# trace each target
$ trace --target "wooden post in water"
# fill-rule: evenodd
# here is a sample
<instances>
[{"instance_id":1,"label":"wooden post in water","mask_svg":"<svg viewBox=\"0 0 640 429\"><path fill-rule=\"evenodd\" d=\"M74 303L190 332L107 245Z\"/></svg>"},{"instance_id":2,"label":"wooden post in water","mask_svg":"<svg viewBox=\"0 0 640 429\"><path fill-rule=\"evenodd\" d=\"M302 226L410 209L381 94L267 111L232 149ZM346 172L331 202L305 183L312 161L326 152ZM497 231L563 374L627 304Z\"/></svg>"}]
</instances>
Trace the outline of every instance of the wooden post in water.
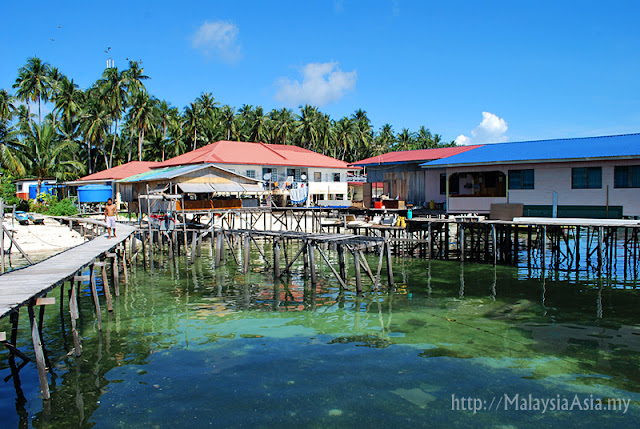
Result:
<instances>
[{"instance_id":1,"label":"wooden post in water","mask_svg":"<svg viewBox=\"0 0 640 429\"><path fill-rule=\"evenodd\" d=\"M249 272L250 268L250 235L245 233L244 238L244 243L243 247L244 257L244 273L246 274Z\"/></svg>"},{"instance_id":2,"label":"wooden post in water","mask_svg":"<svg viewBox=\"0 0 640 429\"><path fill-rule=\"evenodd\" d=\"M433 247L432 228L432 222L429 222L427 231L428 237L427 236L428 242L428 258L431 259L433 254Z\"/></svg>"},{"instance_id":3,"label":"wooden post in water","mask_svg":"<svg viewBox=\"0 0 640 429\"><path fill-rule=\"evenodd\" d=\"M29 318L31 323L32 339L34 350L36 357L36 362L42 396L43 400L49 400L50 396L43 349L42 343L35 316L34 307L35 303L33 300L28 307Z\"/></svg>"},{"instance_id":4,"label":"wooden post in water","mask_svg":"<svg viewBox=\"0 0 640 429\"><path fill-rule=\"evenodd\" d=\"M339 271L340 277L346 281L346 267L344 249L344 245L342 244L338 244L337 249L338 253Z\"/></svg>"},{"instance_id":5,"label":"wooden post in water","mask_svg":"<svg viewBox=\"0 0 640 429\"><path fill-rule=\"evenodd\" d=\"M278 237L274 237L273 241L274 263L274 275L276 278L280 277L280 245Z\"/></svg>"},{"instance_id":6,"label":"wooden post in water","mask_svg":"<svg viewBox=\"0 0 640 429\"><path fill-rule=\"evenodd\" d=\"M72 331L74 343L74 350L76 358L81 356L81 349L80 338L77 330L76 321L79 317L78 309L77 294L77 283L75 277L71 282L71 286L69 302L69 308Z\"/></svg>"},{"instance_id":7,"label":"wooden post in water","mask_svg":"<svg viewBox=\"0 0 640 429\"><path fill-rule=\"evenodd\" d=\"M546 233L547 231L546 226L545 224L542 228L541 250L541 266L543 270L546 268Z\"/></svg>"},{"instance_id":8,"label":"wooden post in water","mask_svg":"<svg viewBox=\"0 0 640 429\"><path fill-rule=\"evenodd\" d=\"M460 222L459 226L459 230L460 238L459 236L460 256L460 261L464 261L465 259L465 239L464 224Z\"/></svg>"},{"instance_id":9,"label":"wooden post in water","mask_svg":"<svg viewBox=\"0 0 640 429\"><path fill-rule=\"evenodd\" d=\"M303 242L303 258L304 274L304 278L308 278L309 276L309 261L308 248L309 242L305 239Z\"/></svg>"},{"instance_id":10,"label":"wooden post in water","mask_svg":"<svg viewBox=\"0 0 640 429\"><path fill-rule=\"evenodd\" d=\"M388 241L385 241L384 245L386 249L387 272L388 283L388 287L390 288L394 287L393 264L390 246Z\"/></svg>"},{"instance_id":11,"label":"wooden post in water","mask_svg":"<svg viewBox=\"0 0 640 429\"><path fill-rule=\"evenodd\" d=\"M95 267L100 267L102 276L103 285L103 289L107 303L107 307L108 311L113 311L112 300L111 293L110 292L108 279L106 267L107 261L99 261L94 264Z\"/></svg>"},{"instance_id":12,"label":"wooden post in water","mask_svg":"<svg viewBox=\"0 0 640 429\"><path fill-rule=\"evenodd\" d=\"M309 240L308 245L308 254L310 270L311 282L313 288L315 292L315 290L317 282L316 276L315 257L315 242Z\"/></svg>"},{"instance_id":13,"label":"wooden post in water","mask_svg":"<svg viewBox=\"0 0 640 429\"><path fill-rule=\"evenodd\" d=\"M90 280L91 290L96 310L96 314L98 323L98 327L99 331L102 331L102 320L99 299L96 286L94 269L94 265L92 263L89 268L90 272L89 279Z\"/></svg>"},{"instance_id":14,"label":"wooden post in water","mask_svg":"<svg viewBox=\"0 0 640 429\"><path fill-rule=\"evenodd\" d=\"M358 295L362 295L361 274L360 265L359 252L354 250L353 255L355 272L356 286L356 291Z\"/></svg>"},{"instance_id":15,"label":"wooden post in water","mask_svg":"<svg viewBox=\"0 0 640 429\"><path fill-rule=\"evenodd\" d=\"M112 258L112 263L111 261L114 287L117 292L116 291L116 296L119 296L119 269L117 257L117 253L111 252L106 253L106 258ZM153 263L152 261L151 259L151 263Z\"/></svg>"},{"instance_id":16,"label":"wooden post in water","mask_svg":"<svg viewBox=\"0 0 640 429\"><path fill-rule=\"evenodd\" d=\"M221 229L216 235L215 263L215 267L218 268L221 264L222 258L222 254L224 250L224 239L223 235L224 233Z\"/></svg>"},{"instance_id":17,"label":"wooden post in water","mask_svg":"<svg viewBox=\"0 0 640 429\"><path fill-rule=\"evenodd\" d=\"M602 274L603 262L603 228L600 226L597 227L598 241L597 253L598 263L598 272L599 278Z\"/></svg>"}]
</instances>

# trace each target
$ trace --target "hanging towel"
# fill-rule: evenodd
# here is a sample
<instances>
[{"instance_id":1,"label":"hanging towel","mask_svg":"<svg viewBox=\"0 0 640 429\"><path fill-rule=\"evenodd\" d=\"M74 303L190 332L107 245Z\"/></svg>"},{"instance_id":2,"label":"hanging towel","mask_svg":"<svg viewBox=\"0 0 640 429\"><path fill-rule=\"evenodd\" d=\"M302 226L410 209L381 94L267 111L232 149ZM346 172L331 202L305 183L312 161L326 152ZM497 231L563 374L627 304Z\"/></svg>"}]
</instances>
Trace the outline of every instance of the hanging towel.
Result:
<instances>
[{"instance_id":1,"label":"hanging towel","mask_svg":"<svg viewBox=\"0 0 640 429\"><path fill-rule=\"evenodd\" d=\"M309 188L305 187L303 188L299 188L291 189L290 192L290 198L292 203L297 204L302 203L306 201L308 196L308 189Z\"/></svg>"}]
</instances>

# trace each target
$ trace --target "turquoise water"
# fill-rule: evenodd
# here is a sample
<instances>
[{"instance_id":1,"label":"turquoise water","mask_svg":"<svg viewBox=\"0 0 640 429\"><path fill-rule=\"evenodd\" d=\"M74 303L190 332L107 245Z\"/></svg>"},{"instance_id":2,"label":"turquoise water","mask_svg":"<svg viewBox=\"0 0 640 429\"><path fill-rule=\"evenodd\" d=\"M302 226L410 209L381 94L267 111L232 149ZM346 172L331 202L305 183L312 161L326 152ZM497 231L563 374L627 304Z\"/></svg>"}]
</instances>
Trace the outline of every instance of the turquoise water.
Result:
<instances>
[{"instance_id":1,"label":"turquoise water","mask_svg":"<svg viewBox=\"0 0 640 429\"><path fill-rule=\"evenodd\" d=\"M301 276L302 265L295 264L293 275L279 282L261 265L259 253L253 254L253 271L245 277L232 259L216 271L206 245L202 257L186 269L183 258L176 266L166 259L155 261L153 270L136 265L111 314L103 314L103 333L97 331L89 289L82 290L80 328L83 344L83 356L77 360L71 352L73 345L66 305L61 319L58 306L48 306L44 326L44 341L50 363L51 400L43 406L35 364L29 363L19 371L19 388L11 376L7 351L0 351L0 379L0 409L3 427L426 427L638 427L640 423L640 326L638 314L640 295L636 289L624 288L616 281L582 280L513 268L438 261L395 259L397 289L366 293L361 297L340 288L328 269L322 269L315 291ZM583 409L552 411L515 409L535 405L535 399L572 403L577 397ZM594 410L599 398L629 399L627 411ZM21 315L18 348L33 356L25 313ZM0 330L9 331L8 320L1 320ZM372 255L369 264L376 267L378 261ZM59 289L51 294L59 299Z\"/></svg>"}]
</instances>

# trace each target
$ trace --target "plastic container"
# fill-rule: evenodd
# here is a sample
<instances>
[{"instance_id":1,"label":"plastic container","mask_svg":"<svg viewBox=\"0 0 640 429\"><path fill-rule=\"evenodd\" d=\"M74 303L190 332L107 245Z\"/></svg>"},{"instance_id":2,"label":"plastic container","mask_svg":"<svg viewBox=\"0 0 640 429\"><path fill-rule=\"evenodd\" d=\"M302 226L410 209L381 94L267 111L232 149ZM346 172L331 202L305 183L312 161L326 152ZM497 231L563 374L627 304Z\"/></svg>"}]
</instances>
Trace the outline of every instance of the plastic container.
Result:
<instances>
[{"instance_id":1,"label":"plastic container","mask_svg":"<svg viewBox=\"0 0 640 429\"><path fill-rule=\"evenodd\" d=\"M105 203L113 194L112 187L107 185L86 185L78 187L78 198L80 203Z\"/></svg>"},{"instance_id":2,"label":"plastic container","mask_svg":"<svg viewBox=\"0 0 640 429\"><path fill-rule=\"evenodd\" d=\"M408 209L407 212L407 219L411 219L413 218L412 209Z\"/></svg>"},{"instance_id":3,"label":"plastic container","mask_svg":"<svg viewBox=\"0 0 640 429\"><path fill-rule=\"evenodd\" d=\"M374 204L374 208L376 209L380 209L384 206L383 205L382 201L375 201Z\"/></svg>"},{"instance_id":4,"label":"plastic container","mask_svg":"<svg viewBox=\"0 0 640 429\"><path fill-rule=\"evenodd\" d=\"M55 195L55 189L54 185L50 185L48 184L42 183L40 189L40 193L46 193L51 195ZM29 199L36 199L37 195L37 185L34 184L29 186Z\"/></svg>"}]
</instances>

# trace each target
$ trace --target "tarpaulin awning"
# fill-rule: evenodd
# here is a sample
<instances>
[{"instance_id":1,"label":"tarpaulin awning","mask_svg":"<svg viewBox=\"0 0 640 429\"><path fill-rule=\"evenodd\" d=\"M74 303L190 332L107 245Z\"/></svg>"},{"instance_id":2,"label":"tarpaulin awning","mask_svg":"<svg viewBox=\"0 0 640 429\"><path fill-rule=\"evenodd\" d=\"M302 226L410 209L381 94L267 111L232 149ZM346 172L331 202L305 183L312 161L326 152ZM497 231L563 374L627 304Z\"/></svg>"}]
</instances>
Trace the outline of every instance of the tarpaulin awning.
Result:
<instances>
[{"instance_id":1,"label":"tarpaulin awning","mask_svg":"<svg viewBox=\"0 0 640 429\"><path fill-rule=\"evenodd\" d=\"M179 183L178 186L182 192L187 193L211 193L215 191L209 183Z\"/></svg>"}]
</instances>

